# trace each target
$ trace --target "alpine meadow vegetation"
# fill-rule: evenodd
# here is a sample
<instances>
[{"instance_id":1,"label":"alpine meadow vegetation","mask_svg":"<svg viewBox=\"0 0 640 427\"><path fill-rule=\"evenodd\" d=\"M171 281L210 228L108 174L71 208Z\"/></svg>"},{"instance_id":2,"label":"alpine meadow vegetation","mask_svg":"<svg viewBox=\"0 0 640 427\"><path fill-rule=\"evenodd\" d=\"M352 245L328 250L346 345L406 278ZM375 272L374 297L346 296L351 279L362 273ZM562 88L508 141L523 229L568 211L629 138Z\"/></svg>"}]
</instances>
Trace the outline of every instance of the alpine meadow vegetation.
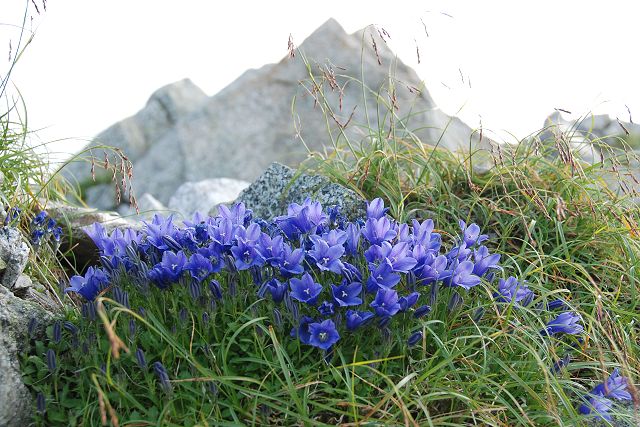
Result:
<instances>
[{"instance_id":1,"label":"alpine meadow vegetation","mask_svg":"<svg viewBox=\"0 0 640 427\"><path fill-rule=\"evenodd\" d=\"M603 156L592 162L584 161L560 131L545 139L542 131L513 144L491 144L490 152L453 153L415 138L410 117L399 117L383 88L362 89L376 96L379 128L356 122L365 138L354 142L341 127L328 135L333 151L310 154L301 169L322 174L360 194L366 202L366 216L347 218L338 206L323 206L311 197L289 205L286 214L260 219L241 203L220 207L217 217L197 215L184 221L158 215L135 228L107 231L99 222L84 229L100 255L93 266L61 266L74 260L59 249L65 232L46 212L46 201L65 198L72 186L51 178L47 164L25 144L26 124L15 127L14 109L1 116L0 152L2 180L3 229L18 228L34 249L30 267L65 306L64 315L47 328L46 337L31 336L31 350L20 360L24 379L33 394L34 424L39 426L378 425L439 426L477 425L514 426L637 425L639 420L640 334L639 323L640 215L634 190L625 184L626 171L638 162L623 136L618 147L589 141ZM307 61L312 92L331 130L331 107L323 90L337 90L315 74ZM122 191L131 190L128 159L122 152Z\"/></svg>"}]
</instances>

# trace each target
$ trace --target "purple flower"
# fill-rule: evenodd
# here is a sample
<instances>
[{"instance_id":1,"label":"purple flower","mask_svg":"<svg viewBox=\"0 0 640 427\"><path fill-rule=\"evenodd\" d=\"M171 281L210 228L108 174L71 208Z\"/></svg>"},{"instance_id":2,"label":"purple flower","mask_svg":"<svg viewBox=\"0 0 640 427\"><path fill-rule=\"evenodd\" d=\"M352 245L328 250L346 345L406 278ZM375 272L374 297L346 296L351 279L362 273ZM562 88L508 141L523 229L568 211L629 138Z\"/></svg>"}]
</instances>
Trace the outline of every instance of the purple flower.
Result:
<instances>
[{"instance_id":1,"label":"purple flower","mask_svg":"<svg viewBox=\"0 0 640 427\"><path fill-rule=\"evenodd\" d=\"M400 282L401 278L399 274L394 272L391 264L387 261L385 261L372 271L367 281L367 292L374 292L380 288L391 288L395 286Z\"/></svg>"},{"instance_id":2,"label":"purple flower","mask_svg":"<svg viewBox=\"0 0 640 427\"><path fill-rule=\"evenodd\" d=\"M218 213L220 217L231 222L231 224L243 226L250 221L252 212L245 207L244 203L240 202L233 205L230 210L226 205L218 205Z\"/></svg>"},{"instance_id":3,"label":"purple flower","mask_svg":"<svg viewBox=\"0 0 640 427\"><path fill-rule=\"evenodd\" d=\"M367 202L367 206L366 210L368 219L379 219L385 216L386 212L390 209L384 207L384 201L380 198L376 198L370 202Z\"/></svg>"},{"instance_id":4,"label":"purple flower","mask_svg":"<svg viewBox=\"0 0 640 427\"><path fill-rule=\"evenodd\" d=\"M161 362L156 361L152 365L153 369L157 376L161 387L165 392L169 392L172 388L168 374L165 368Z\"/></svg>"},{"instance_id":5,"label":"purple flower","mask_svg":"<svg viewBox=\"0 0 640 427\"><path fill-rule=\"evenodd\" d=\"M416 276L419 280L419 284L426 285L442 279L449 275L447 271L448 260L443 254L436 257L431 253L427 253L427 259L419 270L415 271Z\"/></svg>"},{"instance_id":6,"label":"purple flower","mask_svg":"<svg viewBox=\"0 0 640 427\"><path fill-rule=\"evenodd\" d=\"M296 329L292 329L291 334L294 337L298 337L300 341L304 344L310 344L311 337L309 328L310 324L314 322L313 318L306 316L302 316L299 323L299 327Z\"/></svg>"},{"instance_id":7,"label":"purple flower","mask_svg":"<svg viewBox=\"0 0 640 427\"><path fill-rule=\"evenodd\" d=\"M235 260L235 265L238 270L246 270L254 266L262 266L266 262L264 258L257 249L256 244L261 235L260 227L254 222L245 229L243 226L237 226L236 232L237 241L237 245L230 247Z\"/></svg>"},{"instance_id":8,"label":"purple flower","mask_svg":"<svg viewBox=\"0 0 640 427\"><path fill-rule=\"evenodd\" d=\"M304 267L301 265L304 258L304 253L303 249L292 249L286 242L283 247L284 249L280 258L275 259L271 264L275 267L279 267L280 273L285 277L289 277L295 274L300 274L304 272Z\"/></svg>"},{"instance_id":9,"label":"purple flower","mask_svg":"<svg viewBox=\"0 0 640 427\"><path fill-rule=\"evenodd\" d=\"M477 243L479 244L488 239L488 235L480 235L480 228L477 224L473 223L467 227L463 220L459 220L459 224L462 232L462 241L467 245L465 246L470 247Z\"/></svg>"},{"instance_id":10,"label":"purple flower","mask_svg":"<svg viewBox=\"0 0 640 427\"><path fill-rule=\"evenodd\" d=\"M366 221L364 229L362 230L362 234L371 244L380 245L384 241L391 241L398 233L392 229L391 222L385 216L378 219L370 218Z\"/></svg>"},{"instance_id":11,"label":"purple flower","mask_svg":"<svg viewBox=\"0 0 640 427\"><path fill-rule=\"evenodd\" d=\"M407 310L414 305L417 301L421 293L417 292L413 292L405 297L400 297L398 301L398 302L400 306L400 311L403 312Z\"/></svg>"},{"instance_id":12,"label":"purple flower","mask_svg":"<svg viewBox=\"0 0 640 427\"><path fill-rule=\"evenodd\" d=\"M285 293L287 289L287 285L274 278L267 282L265 286L267 291L271 294L272 298L275 303L280 303L283 301Z\"/></svg>"},{"instance_id":13,"label":"purple flower","mask_svg":"<svg viewBox=\"0 0 640 427\"><path fill-rule=\"evenodd\" d=\"M189 271L191 275L197 282L201 282L205 279L212 273L213 267L211 260L202 255L197 252L190 257L188 261L185 265L185 269Z\"/></svg>"},{"instance_id":14,"label":"purple flower","mask_svg":"<svg viewBox=\"0 0 640 427\"><path fill-rule=\"evenodd\" d=\"M417 308L416 308L413 315L415 318L419 318L429 314L431 311L431 307L428 305L423 305Z\"/></svg>"},{"instance_id":15,"label":"purple flower","mask_svg":"<svg viewBox=\"0 0 640 427\"><path fill-rule=\"evenodd\" d=\"M358 252L359 243L360 239L361 231L360 226L355 223L351 223L346 227L347 240L345 241L345 245L346 253L351 256L355 256Z\"/></svg>"},{"instance_id":16,"label":"purple flower","mask_svg":"<svg viewBox=\"0 0 640 427\"><path fill-rule=\"evenodd\" d=\"M445 283L449 286L457 286L462 287L468 290L472 287L477 285L482 281L479 277L473 274L474 264L470 261L465 261L455 266L451 273L450 277L445 279Z\"/></svg>"},{"instance_id":17,"label":"purple flower","mask_svg":"<svg viewBox=\"0 0 640 427\"><path fill-rule=\"evenodd\" d=\"M423 334L422 331L419 331L412 333L407 342L408 346L413 346L419 342L423 338Z\"/></svg>"},{"instance_id":18,"label":"purple flower","mask_svg":"<svg viewBox=\"0 0 640 427\"><path fill-rule=\"evenodd\" d=\"M38 225L43 224L48 215L46 211L41 211L33 218L32 222L34 225Z\"/></svg>"},{"instance_id":19,"label":"purple flower","mask_svg":"<svg viewBox=\"0 0 640 427\"><path fill-rule=\"evenodd\" d=\"M266 262L270 263L275 266L274 262L279 259L283 257L284 253L284 246L283 239L281 235L276 236L272 238L267 233L262 233L259 239L257 247L258 252L262 255Z\"/></svg>"},{"instance_id":20,"label":"purple flower","mask_svg":"<svg viewBox=\"0 0 640 427\"><path fill-rule=\"evenodd\" d=\"M337 274L341 273L343 265L340 259L345 250L342 244L331 246L323 239L319 236L314 235L310 236L314 244L313 249L307 253L316 261L316 265L322 270L327 271L331 271Z\"/></svg>"},{"instance_id":21,"label":"purple flower","mask_svg":"<svg viewBox=\"0 0 640 427\"><path fill-rule=\"evenodd\" d=\"M380 261L387 260L390 264L394 272L403 272L405 273L414 268L417 263L416 259L412 258L408 246L407 242L401 242L393 246L388 242L384 241L379 245L372 245L365 253L365 257L369 263L374 265L374 267L378 265Z\"/></svg>"},{"instance_id":22,"label":"purple flower","mask_svg":"<svg viewBox=\"0 0 640 427\"><path fill-rule=\"evenodd\" d=\"M629 382L628 378L620 376L619 370L617 367L605 382L600 384L593 389L592 394L597 394L620 400L632 400L632 397L627 388Z\"/></svg>"},{"instance_id":23,"label":"purple flower","mask_svg":"<svg viewBox=\"0 0 640 427\"><path fill-rule=\"evenodd\" d=\"M318 306L318 310L323 317L328 317L334 314L334 304L330 302L326 301L325 301Z\"/></svg>"},{"instance_id":24,"label":"purple flower","mask_svg":"<svg viewBox=\"0 0 640 427\"><path fill-rule=\"evenodd\" d=\"M528 287L526 282L519 282L516 278L511 276L507 280L501 279L499 281L498 288L498 292L494 294L494 296L498 302L508 302L520 303L524 306L528 305L533 298L534 294Z\"/></svg>"},{"instance_id":25,"label":"purple flower","mask_svg":"<svg viewBox=\"0 0 640 427\"><path fill-rule=\"evenodd\" d=\"M614 403L609 399L601 395L589 395L587 402L580 405L578 409L579 413L586 415L594 414L596 416L608 421L611 421L611 415L608 413L611 409Z\"/></svg>"},{"instance_id":26,"label":"purple flower","mask_svg":"<svg viewBox=\"0 0 640 427\"><path fill-rule=\"evenodd\" d=\"M358 296L362 293L362 284L358 282L353 282L348 284L346 280L343 280L342 284L339 286L332 284L332 294L335 302L341 307L358 305L362 303L362 299Z\"/></svg>"},{"instance_id":27,"label":"purple flower","mask_svg":"<svg viewBox=\"0 0 640 427\"><path fill-rule=\"evenodd\" d=\"M474 267L473 274L477 276L481 277L487 273L491 269L500 269L499 262L501 255L499 254L495 254L491 255L487 247L485 246L480 246L479 248L473 251L474 257Z\"/></svg>"},{"instance_id":28,"label":"purple flower","mask_svg":"<svg viewBox=\"0 0 640 427\"><path fill-rule=\"evenodd\" d=\"M541 332L549 335L553 335L558 333L575 334L573 335L582 333L584 329L580 322L581 318L579 315L573 312L563 312L557 316L557 317L546 324L546 328Z\"/></svg>"},{"instance_id":29,"label":"purple flower","mask_svg":"<svg viewBox=\"0 0 640 427\"><path fill-rule=\"evenodd\" d=\"M400 309L400 305L398 301L398 295L396 291L392 289L381 288L377 292L376 296L374 300L369 306L373 307L376 313L380 317L389 317L395 315Z\"/></svg>"},{"instance_id":30,"label":"purple flower","mask_svg":"<svg viewBox=\"0 0 640 427\"><path fill-rule=\"evenodd\" d=\"M70 286L63 291L66 292L72 291L80 294L86 299L90 301L94 300L97 295L108 286L109 280L107 276L102 269L98 268L89 267L84 277L77 275L70 278Z\"/></svg>"},{"instance_id":31,"label":"purple flower","mask_svg":"<svg viewBox=\"0 0 640 427\"><path fill-rule=\"evenodd\" d=\"M186 255L181 251L176 253L169 251L165 251L162 256L162 261L154 266L154 268L148 272L148 277L161 288L165 288L174 283L178 282L183 273L187 260Z\"/></svg>"},{"instance_id":32,"label":"purple flower","mask_svg":"<svg viewBox=\"0 0 640 427\"><path fill-rule=\"evenodd\" d=\"M440 249L441 243L441 236L437 233L433 233L434 227L434 223L432 219L428 219L421 223L414 219L412 222L412 230L414 245L418 245L422 246L427 250L437 253Z\"/></svg>"},{"instance_id":33,"label":"purple flower","mask_svg":"<svg viewBox=\"0 0 640 427\"><path fill-rule=\"evenodd\" d=\"M314 305L319 295L322 291L322 286L314 281L312 277L306 272L301 279L294 278L290 279L291 297L301 302Z\"/></svg>"},{"instance_id":34,"label":"purple flower","mask_svg":"<svg viewBox=\"0 0 640 427\"><path fill-rule=\"evenodd\" d=\"M309 343L311 345L322 349L326 351L341 338L333 321L328 319L318 323L310 323L308 327L310 336Z\"/></svg>"},{"instance_id":35,"label":"purple flower","mask_svg":"<svg viewBox=\"0 0 640 427\"><path fill-rule=\"evenodd\" d=\"M374 313L367 311L361 311L347 310L346 315L346 326L348 330L353 331L361 326L374 317Z\"/></svg>"}]
</instances>

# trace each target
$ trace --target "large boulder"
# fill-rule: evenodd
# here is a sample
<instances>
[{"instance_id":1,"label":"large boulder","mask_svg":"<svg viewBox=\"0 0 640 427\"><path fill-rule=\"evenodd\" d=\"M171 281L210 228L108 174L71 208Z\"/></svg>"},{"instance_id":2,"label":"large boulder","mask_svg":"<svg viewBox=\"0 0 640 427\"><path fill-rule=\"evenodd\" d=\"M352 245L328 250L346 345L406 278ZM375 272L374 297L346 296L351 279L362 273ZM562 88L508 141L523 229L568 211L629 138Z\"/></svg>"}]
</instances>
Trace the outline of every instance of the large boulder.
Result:
<instances>
[{"instance_id":1,"label":"large boulder","mask_svg":"<svg viewBox=\"0 0 640 427\"><path fill-rule=\"evenodd\" d=\"M134 187L137 194L150 193L165 205L183 182L223 177L252 181L271 163L277 161L294 167L308 156L308 151L324 151L332 147L332 139L348 139L354 143L370 143L369 134L388 136L390 121L396 124L395 137L418 137L423 142L453 149L468 147L470 139L478 141L471 129L456 118L449 117L437 108L415 71L398 60L374 27L349 35L335 21L331 19L321 26L301 44L294 58L286 57L278 63L247 71L235 81L187 115L168 125L162 125L153 139L149 135L140 138L144 143L128 144L129 134L121 131L115 137L122 139L121 148L131 145L134 153L128 156L134 163ZM357 82L364 77L365 89ZM116 129L124 128L124 124L116 124ZM380 111L375 105L385 106Z\"/></svg>"},{"instance_id":2,"label":"large boulder","mask_svg":"<svg viewBox=\"0 0 640 427\"><path fill-rule=\"evenodd\" d=\"M111 126L97 136L83 151L93 155L98 159L97 165L102 164L103 152L111 153L103 146L108 146L120 149L133 164L142 157L152 145L156 142L179 121L193 112L199 109L208 98L206 94L188 79L183 80L164 86L152 94L145 107L133 116L125 119ZM99 190L89 191L89 204L93 202L103 202L107 208L115 205L115 193L112 185L104 185L105 181L109 181L111 175L99 167L95 167L95 182L102 185ZM62 171L65 177L85 187L90 187L92 183L91 166L86 160L87 156L82 155L78 160L67 165ZM111 164L115 163L115 157L110 154Z\"/></svg>"},{"instance_id":3,"label":"large boulder","mask_svg":"<svg viewBox=\"0 0 640 427\"><path fill-rule=\"evenodd\" d=\"M353 191L330 181L327 177L316 175L309 175L278 163L273 162L248 188L241 192L236 202L242 202L253 211L254 217L270 219L287 213L287 207L292 203L302 204L307 197L321 203L324 208L335 205L339 205L343 214L349 219L365 218L366 214L366 201Z\"/></svg>"}]
</instances>

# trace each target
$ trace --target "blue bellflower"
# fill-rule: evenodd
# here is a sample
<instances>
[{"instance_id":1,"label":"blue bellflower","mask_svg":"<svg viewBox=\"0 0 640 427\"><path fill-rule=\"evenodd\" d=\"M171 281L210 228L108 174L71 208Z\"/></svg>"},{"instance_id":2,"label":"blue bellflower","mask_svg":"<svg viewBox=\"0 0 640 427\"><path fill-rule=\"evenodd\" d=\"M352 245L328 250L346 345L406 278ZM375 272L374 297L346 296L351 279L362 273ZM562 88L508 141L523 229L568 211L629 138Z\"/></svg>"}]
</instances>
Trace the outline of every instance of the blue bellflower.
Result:
<instances>
[{"instance_id":1,"label":"blue bellflower","mask_svg":"<svg viewBox=\"0 0 640 427\"><path fill-rule=\"evenodd\" d=\"M81 294L86 300L93 301L97 295L108 286L109 280L107 276L102 269L98 268L89 267L85 275L83 276L76 275L70 278L70 286L65 289L64 292L72 291Z\"/></svg>"},{"instance_id":2,"label":"blue bellflower","mask_svg":"<svg viewBox=\"0 0 640 427\"><path fill-rule=\"evenodd\" d=\"M367 311L361 311L347 310L346 315L346 326L348 330L353 331L357 329L366 323L372 318L374 317L374 313Z\"/></svg>"},{"instance_id":3,"label":"blue bellflower","mask_svg":"<svg viewBox=\"0 0 640 427\"><path fill-rule=\"evenodd\" d=\"M494 294L494 296L498 302L517 303L525 306L529 304L533 298L534 294L528 287L525 281L520 282L514 277L510 276L507 280L501 279L499 281L498 288L498 292Z\"/></svg>"},{"instance_id":4,"label":"blue bellflower","mask_svg":"<svg viewBox=\"0 0 640 427\"><path fill-rule=\"evenodd\" d=\"M347 281L343 280L342 284L338 286L331 284L332 291L332 295L335 302L341 307L351 306L355 306L361 304L362 302L360 295L362 291L362 284L358 282L347 283Z\"/></svg>"},{"instance_id":5,"label":"blue bellflower","mask_svg":"<svg viewBox=\"0 0 640 427\"><path fill-rule=\"evenodd\" d=\"M308 325L310 337L309 342L310 345L320 348L326 351L340 339L340 336L333 321L328 319L318 323L311 323Z\"/></svg>"},{"instance_id":6,"label":"blue bellflower","mask_svg":"<svg viewBox=\"0 0 640 427\"><path fill-rule=\"evenodd\" d=\"M377 292L376 296L374 300L370 305L375 310L376 314L380 317L390 317L396 314L400 309L399 299L396 290L390 289L380 288Z\"/></svg>"},{"instance_id":7,"label":"blue bellflower","mask_svg":"<svg viewBox=\"0 0 640 427\"><path fill-rule=\"evenodd\" d=\"M316 283L308 273L305 273L301 279L295 278L290 279L291 297L299 301L307 304L314 305L323 288L320 284Z\"/></svg>"},{"instance_id":8,"label":"blue bellflower","mask_svg":"<svg viewBox=\"0 0 640 427\"><path fill-rule=\"evenodd\" d=\"M584 329L580 323L581 317L577 314L573 312L563 312L557 316L557 317L546 324L546 328L541 332L544 334L553 335L559 333L574 334L574 335L582 333Z\"/></svg>"}]
</instances>

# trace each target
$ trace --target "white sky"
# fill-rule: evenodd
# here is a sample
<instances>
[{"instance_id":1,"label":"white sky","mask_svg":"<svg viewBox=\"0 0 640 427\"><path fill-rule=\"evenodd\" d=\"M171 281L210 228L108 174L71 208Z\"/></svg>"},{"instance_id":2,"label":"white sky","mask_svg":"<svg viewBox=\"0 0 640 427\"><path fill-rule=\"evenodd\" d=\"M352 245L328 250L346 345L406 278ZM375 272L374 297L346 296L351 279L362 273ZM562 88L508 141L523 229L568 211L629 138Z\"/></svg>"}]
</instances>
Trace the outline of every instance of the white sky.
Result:
<instances>
[{"instance_id":1,"label":"white sky","mask_svg":"<svg viewBox=\"0 0 640 427\"><path fill-rule=\"evenodd\" d=\"M349 34L371 23L384 27L391 36L390 45L403 61L416 69L438 105L448 114L457 114L473 128L480 123L504 141L509 133L522 137L542 127L544 119L555 107L572 111L574 119L591 111L608 113L629 121L626 105L640 117L640 90L638 64L640 2L632 1L421 1L247 1L77 0L49 1L45 13L40 0L34 0L42 12L38 16L31 4L35 37L16 67L11 78L25 99L30 129L46 128L38 133L43 142L69 138L52 146L53 150L76 150L90 137L142 108L154 89L188 76L209 95L213 95L247 69L278 61L287 54L287 42L290 32L296 45L330 17L337 19ZM0 26L0 76L4 77L8 67L9 39L15 51L18 32L9 26ZM20 24L27 0L1 0L2 24ZM416 63L416 43L420 50L421 64Z\"/></svg>"}]
</instances>

